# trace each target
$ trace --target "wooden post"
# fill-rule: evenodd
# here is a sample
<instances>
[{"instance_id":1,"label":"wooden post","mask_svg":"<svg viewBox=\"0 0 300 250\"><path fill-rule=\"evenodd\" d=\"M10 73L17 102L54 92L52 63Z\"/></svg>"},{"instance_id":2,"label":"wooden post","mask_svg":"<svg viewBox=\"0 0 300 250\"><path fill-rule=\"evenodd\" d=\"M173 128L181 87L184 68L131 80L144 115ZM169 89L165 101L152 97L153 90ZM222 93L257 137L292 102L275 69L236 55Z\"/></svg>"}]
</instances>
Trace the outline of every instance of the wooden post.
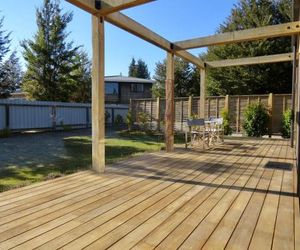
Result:
<instances>
[{"instance_id":1,"label":"wooden post","mask_svg":"<svg viewBox=\"0 0 300 250\"><path fill-rule=\"evenodd\" d=\"M236 132L239 133L240 131L240 97L238 97L237 100L237 104L236 119Z\"/></svg>"},{"instance_id":2,"label":"wooden post","mask_svg":"<svg viewBox=\"0 0 300 250\"><path fill-rule=\"evenodd\" d=\"M165 130L166 148L166 152L170 152L174 151L174 54L173 54L169 52L167 54L167 58L166 79L166 99L165 120Z\"/></svg>"},{"instance_id":3,"label":"wooden post","mask_svg":"<svg viewBox=\"0 0 300 250\"><path fill-rule=\"evenodd\" d=\"M268 103L269 113L270 117L269 126L269 138L271 138L273 131L272 132L273 126L273 111L274 97L273 93L271 93L269 94Z\"/></svg>"},{"instance_id":4,"label":"wooden post","mask_svg":"<svg viewBox=\"0 0 300 250\"><path fill-rule=\"evenodd\" d=\"M157 128L157 131L160 131L160 118L161 114L160 109L160 97L157 97L157 103L156 107L157 105L156 110L157 108L156 113Z\"/></svg>"},{"instance_id":5,"label":"wooden post","mask_svg":"<svg viewBox=\"0 0 300 250\"><path fill-rule=\"evenodd\" d=\"M191 96L189 96L188 103L188 118L191 118L193 114L192 113L192 109L193 97Z\"/></svg>"},{"instance_id":6,"label":"wooden post","mask_svg":"<svg viewBox=\"0 0 300 250\"><path fill-rule=\"evenodd\" d=\"M295 108L296 100L295 93L296 95L297 76L297 37L295 36L294 35L292 40L293 46L293 59L292 78L292 98L291 103L292 101L291 108L292 116L290 138L290 145L293 149L294 145L295 135Z\"/></svg>"},{"instance_id":7,"label":"wooden post","mask_svg":"<svg viewBox=\"0 0 300 250\"><path fill-rule=\"evenodd\" d=\"M104 75L104 21L102 17L92 16L92 38L93 54L92 77L92 168L98 173L104 172L105 168L105 99L104 92L105 94Z\"/></svg>"},{"instance_id":8,"label":"wooden post","mask_svg":"<svg viewBox=\"0 0 300 250\"><path fill-rule=\"evenodd\" d=\"M229 103L230 99L230 97L231 96L227 95L226 94L225 99L224 109L229 113L230 101Z\"/></svg>"},{"instance_id":9,"label":"wooden post","mask_svg":"<svg viewBox=\"0 0 300 250\"><path fill-rule=\"evenodd\" d=\"M206 70L202 68L200 70L200 115L199 113L200 118L205 118L205 111L206 93Z\"/></svg>"}]
</instances>

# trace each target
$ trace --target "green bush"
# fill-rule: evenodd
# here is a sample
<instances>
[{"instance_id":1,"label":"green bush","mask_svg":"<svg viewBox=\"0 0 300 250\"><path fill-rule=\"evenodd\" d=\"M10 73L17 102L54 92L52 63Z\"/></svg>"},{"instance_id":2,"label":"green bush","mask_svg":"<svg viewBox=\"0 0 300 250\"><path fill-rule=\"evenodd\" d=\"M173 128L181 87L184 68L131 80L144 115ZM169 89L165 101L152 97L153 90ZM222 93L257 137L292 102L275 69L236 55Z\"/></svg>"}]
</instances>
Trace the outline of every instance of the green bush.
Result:
<instances>
[{"instance_id":1,"label":"green bush","mask_svg":"<svg viewBox=\"0 0 300 250\"><path fill-rule=\"evenodd\" d=\"M148 114L144 112L139 112L138 115L138 122L143 130L146 131L148 130L148 124L150 120L150 118Z\"/></svg>"},{"instance_id":2,"label":"green bush","mask_svg":"<svg viewBox=\"0 0 300 250\"><path fill-rule=\"evenodd\" d=\"M1 129L0 132L0 138L5 138L10 136L11 134L11 130L7 128L3 129Z\"/></svg>"},{"instance_id":3,"label":"green bush","mask_svg":"<svg viewBox=\"0 0 300 250\"><path fill-rule=\"evenodd\" d=\"M291 127L292 117L292 113L290 109L286 110L283 114L282 121L282 131L281 129L282 137L285 138L290 138L291 134Z\"/></svg>"},{"instance_id":4,"label":"green bush","mask_svg":"<svg viewBox=\"0 0 300 250\"><path fill-rule=\"evenodd\" d=\"M232 128L230 126L230 117L229 113L227 109L223 109L221 113L221 117L223 118L223 125L224 131L224 135L231 135L232 133Z\"/></svg>"},{"instance_id":5,"label":"green bush","mask_svg":"<svg viewBox=\"0 0 300 250\"><path fill-rule=\"evenodd\" d=\"M124 121L122 116L118 114L115 118L114 123L116 127L120 128L124 122Z\"/></svg>"},{"instance_id":6,"label":"green bush","mask_svg":"<svg viewBox=\"0 0 300 250\"><path fill-rule=\"evenodd\" d=\"M128 130L131 131L132 130L133 122L133 116L131 111L129 111L126 116L126 117L125 121L128 127Z\"/></svg>"},{"instance_id":7,"label":"green bush","mask_svg":"<svg viewBox=\"0 0 300 250\"><path fill-rule=\"evenodd\" d=\"M259 103L253 103L249 105L248 106L244 114L244 122L243 127L248 136L255 137L260 137L267 134L268 130L269 116L268 110L265 108L263 104Z\"/></svg>"}]
</instances>

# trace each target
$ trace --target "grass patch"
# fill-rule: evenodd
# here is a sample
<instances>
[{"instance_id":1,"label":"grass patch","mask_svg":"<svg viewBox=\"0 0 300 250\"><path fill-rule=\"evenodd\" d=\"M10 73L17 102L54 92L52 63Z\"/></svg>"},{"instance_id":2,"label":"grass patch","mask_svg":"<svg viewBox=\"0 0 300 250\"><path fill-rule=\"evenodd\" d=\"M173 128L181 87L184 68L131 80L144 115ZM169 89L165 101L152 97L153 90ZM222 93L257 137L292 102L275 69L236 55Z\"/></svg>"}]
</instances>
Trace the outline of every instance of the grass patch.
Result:
<instances>
[{"instance_id":1,"label":"grass patch","mask_svg":"<svg viewBox=\"0 0 300 250\"><path fill-rule=\"evenodd\" d=\"M52 162L51 160L47 163L35 165L28 163L20 162L20 165L9 166L0 171L0 192L10 189L27 185L36 182L44 180L56 178L62 176L82 170L88 169L91 167L92 141L90 136L76 136L64 138L64 142L65 154ZM117 136L106 139L106 163L109 164L116 162L128 157L146 152L152 152L161 150L164 145L164 137L160 134L151 134L151 135L141 132L135 132L131 133L125 132L120 132ZM49 157L51 157L51 152L49 152Z\"/></svg>"}]
</instances>

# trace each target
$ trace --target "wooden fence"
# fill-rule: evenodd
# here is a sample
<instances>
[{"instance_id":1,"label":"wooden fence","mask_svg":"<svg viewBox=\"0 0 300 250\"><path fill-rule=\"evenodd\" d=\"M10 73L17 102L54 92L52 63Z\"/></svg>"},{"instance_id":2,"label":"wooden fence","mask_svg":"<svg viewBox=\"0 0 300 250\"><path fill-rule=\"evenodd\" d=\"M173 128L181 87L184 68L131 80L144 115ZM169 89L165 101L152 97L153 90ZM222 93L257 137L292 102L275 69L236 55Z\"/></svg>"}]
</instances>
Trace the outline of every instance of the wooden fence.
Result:
<instances>
[{"instance_id":1,"label":"wooden fence","mask_svg":"<svg viewBox=\"0 0 300 250\"><path fill-rule=\"evenodd\" d=\"M283 112L291 107L291 94L271 94L267 95L243 95L235 96L237 95L218 96L206 97L205 118L214 117L220 117L222 111L225 107L228 109L230 117L230 124L234 132L239 133L243 132L244 112L248 104L255 102L262 102L270 111L271 119L270 128L272 134L278 134L281 130L281 124ZM137 121L139 112L143 112L148 114L150 118L150 123L151 129L163 129L164 123L165 103L165 99L156 98L158 99L137 99L131 100L129 109L132 111L134 121ZM182 98L175 98L175 130L180 131L184 130L186 120L194 115L198 115L200 111L200 97L186 97Z\"/></svg>"}]
</instances>

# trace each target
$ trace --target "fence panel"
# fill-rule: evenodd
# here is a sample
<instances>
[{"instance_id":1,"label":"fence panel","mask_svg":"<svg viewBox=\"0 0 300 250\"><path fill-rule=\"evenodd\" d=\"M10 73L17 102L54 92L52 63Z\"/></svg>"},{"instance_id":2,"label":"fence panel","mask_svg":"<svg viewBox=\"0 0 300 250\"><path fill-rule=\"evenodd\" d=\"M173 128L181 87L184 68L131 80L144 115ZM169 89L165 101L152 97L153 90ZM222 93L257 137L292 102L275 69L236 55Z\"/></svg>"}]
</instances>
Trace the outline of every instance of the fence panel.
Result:
<instances>
[{"instance_id":1,"label":"fence panel","mask_svg":"<svg viewBox=\"0 0 300 250\"><path fill-rule=\"evenodd\" d=\"M251 103L260 102L265 105L265 107L273 111L272 116L272 133L280 133L281 129L281 124L283 112L291 107L291 94L275 94L273 97L273 103L271 108L269 102L270 95L250 95L228 96L228 105L225 96L214 96L206 98L205 109L205 118L214 117L220 117L223 110L227 105L230 117L230 124L234 132L241 133L243 132L244 113L247 107ZM200 97L185 97L183 98L175 98L175 121L174 126L176 130L181 131L183 130L186 119L191 115L198 115L200 112ZM156 107L157 100L151 99L137 99L131 101L131 108L134 115L134 121L138 121L137 117L139 112L146 112L153 117L150 122L153 128L157 128L156 115L159 109L160 115L159 121L163 130L165 107L165 99L160 99L160 106ZM146 108L152 105L152 109Z\"/></svg>"},{"instance_id":2,"label":"fence panel","mask_svg":"<svg viewBox=\"0 0 300 250\"><path fill-rule=\"evenodd\" d=\"M0 129L4 129L6 126L6 112L4 104L2 107L0 104Z\"/></svg>"},{"instance_id":3,"label":"fence panel","mask_svg":"<svg viewBox=\"0 0 300 250\"><path fill-rule=\"evenodd\" d=\"M51 107L45 106L9 106L9 128L14 130L21 129L32 129L47 128L51 128L52 126L51 109L52 111Z\"/></svg>"},{"instance_id":4,"label":"fence panel","mask_svg":"<svg viewBox=\"0 0 300 250\"><path fill-rule=\"evenodd\" d=\"M45 102L37 101L17 100L4 99L0 101L0 129L8 128L13 130L44 129L52 129L59 128L63 125L67 125L78 128L91 126L91 104L70 103L56 102ZM118 115L122 116L124 121L128 111L128 105L106 105L105 107L106 111L110 113L110 119L108 125L113 125L114 118Z\"/></svg>"}]
</instances>

